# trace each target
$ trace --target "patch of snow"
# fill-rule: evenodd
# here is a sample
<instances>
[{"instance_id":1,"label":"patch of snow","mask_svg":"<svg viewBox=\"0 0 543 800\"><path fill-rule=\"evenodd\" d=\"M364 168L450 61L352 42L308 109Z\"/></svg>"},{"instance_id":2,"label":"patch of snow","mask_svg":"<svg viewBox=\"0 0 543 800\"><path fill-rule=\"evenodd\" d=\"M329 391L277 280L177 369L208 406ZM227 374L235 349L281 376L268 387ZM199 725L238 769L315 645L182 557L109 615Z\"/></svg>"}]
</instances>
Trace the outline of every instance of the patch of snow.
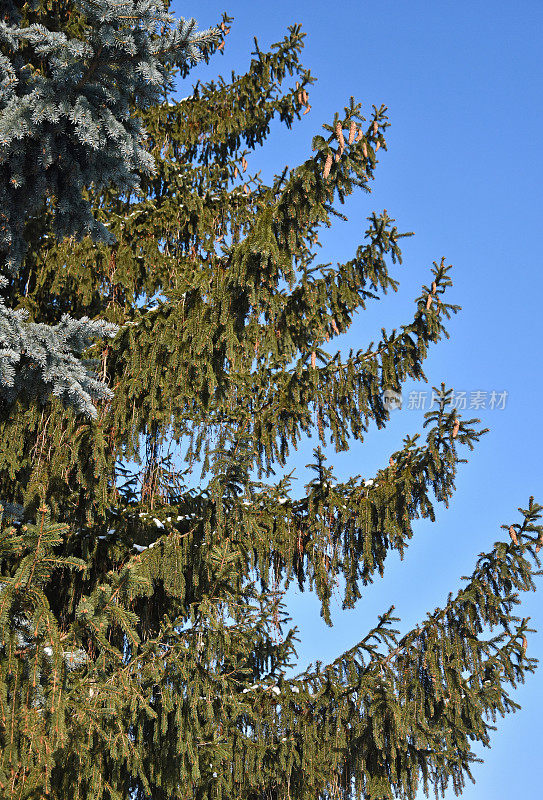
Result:
<instances>
[{"instance_id":1,"label":"patch of snow","mask_svg":"<svg viewBox=\"0 0 543 800\"><path fill-rule=\"evenodd\" d=\"M136 551L141 553L142 552L147 549L148 549L147 546L143 546L135 544L133 544L133 548L137 550Z\"/></svg>"},{"instance_id":2,"label":"patch of snow","mask_svg":"<svg viewBox=\"0 0 543 800\"><path fill-rule=\"evenodd\" d=\"M153 522L154 521L156 526L163 529L164 525L159 519L155 518L153 518Z\"/></svg>"},{"instance_id":3,"label":"patch of snow","mask_svg":"<svg viewBox=\"0 0 543 800\"><path fill-rule=\"evenodd\" d=\"M373 479L369 479L364 482L364 486L372 486L374 485L374 481Z\"/></svg>"}]
</instances>

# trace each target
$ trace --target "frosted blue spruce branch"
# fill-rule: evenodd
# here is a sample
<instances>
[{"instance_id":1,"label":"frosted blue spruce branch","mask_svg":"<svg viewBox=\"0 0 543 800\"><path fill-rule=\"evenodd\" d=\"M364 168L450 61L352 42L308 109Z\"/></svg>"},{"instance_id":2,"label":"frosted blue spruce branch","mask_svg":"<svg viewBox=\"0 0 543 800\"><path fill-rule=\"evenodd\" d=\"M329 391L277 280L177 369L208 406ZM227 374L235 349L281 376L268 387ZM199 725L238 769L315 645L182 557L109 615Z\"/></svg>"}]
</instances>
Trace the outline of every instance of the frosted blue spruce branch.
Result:
<instances>
[{"instance_id":1,"label":"frosted blue spruce branch","mask_svg":"<svg viewBox=\"0 0 543 800\"><path fill-rule=\"evenodd\" d=\"M52 393L84 415L95 418L97 413L92 401L106 399L112 396L112 391L89 370L95 365L89 360L83 360L78 357L98 338L113 337L118 329L116 325L99 320L93 321L85 317L77 321L64 314L59 324L52 326L38 323L26 322L27 311L8 309L0 298L0 395L7 403L11 403L23 392L31 397L45 399ZM7 284L6 278L0 277L0 289Z\"/></svg>"},{"instance_id":2,"label":"frosted blue spruce branch","mask_svg":"<svg viewBox=\"0 0 543 800\"><path fill-rule=\"evenodd\" d=\"M43 212L45 202L51 209L56 237L74 236L78 240L89 234L94 241L113 242L115 237L92 215L90 203L81 193L92 184L97 191L111 185L128 194L138 188L138 173L154 174L154 158L144 149L145 130L132 111L158 103L165 89L172 88L167 65L202 60L201 48L221 38L219 27L195 33L195 19L178 21L165 11L161 1L75 0L74 6L86 15L85 39L69 38L65 33L49 30L41 24L19 27L20 15L15 3L8 2L0 28L0 265L9 272L17 271L26 250L23 233L27 220ZM27 60L28 47L34 53L34 65Z\"/></svg>"},{"instance_id":3,"label":"frosted blue spruce branch","mask_svg":"<svg viewBox=\"0 0 543 800\"><path fill-rule=\"evenodd\" d=\"M96 192L111 185L128 195L137 188L140 175L154 173L154 158L145 150L145 130L133 112L159 102L164 92L172 88L167 66L202 60L202 49L221 38L219 27L196 33L194 19L177 21L165 9L163 3L155 0L74 0L73 7L85 15L84 33L78 39L38 24L23 27L19 2L3 2L0 26L0 273L16 276L26 253L24 233L27 223L47 211L51 214L54 234L59 239L72 235L77 241L88 235L96 242L114 243L115 237L92 215L91 202L82 195L91 185ZM109 390L74 357L97 336L114 335L113 326L84 318L78 322L66 317L55 327L26 322L23 314L0 305L0 396L13 400L23 388L35 389L43 396L50 390L88 416L96 416L92 400L111 396ZM38 8L37 1L26 5Z\"/></svg>"}]
</instances>

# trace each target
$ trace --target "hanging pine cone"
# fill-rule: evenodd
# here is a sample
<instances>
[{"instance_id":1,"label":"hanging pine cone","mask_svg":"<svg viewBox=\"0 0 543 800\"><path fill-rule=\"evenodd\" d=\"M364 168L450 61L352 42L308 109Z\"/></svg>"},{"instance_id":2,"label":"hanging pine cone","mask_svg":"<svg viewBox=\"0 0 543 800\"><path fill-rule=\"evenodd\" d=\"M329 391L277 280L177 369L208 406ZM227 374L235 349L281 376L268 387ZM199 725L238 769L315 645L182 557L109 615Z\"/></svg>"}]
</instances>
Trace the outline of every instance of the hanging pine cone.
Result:
<instances>
[{"instance_id":1,"label":"hanging pine cone","mask_svg":"<svg viewBox=\"0 0 543 800\"><path fill-rule=\"evenodd\" d=\"M365 141L364 140L362 147L363 154L366 159L368 158L368 154L367 145Z\"/></svg>"},{"instance_id":2,"label":"hanging pine cone","mask_svg":"<svg viewBox=\"0 0 543 800\"><path fill-rule=\"evenodd\" d=\"M379 150L380 146L381 146L379 141L377 141L375 148L375 152L377 152Z\"/></svg>"},{"instance_id":3,"label":"hanging pine cone","mask_svg":"<svg viewBox=\"0 0 543 800\"><path fill-rule=\"evenodd\" d=\"M242 170L243 172L246 171L247 167L247 162L245 158L246 157L242 157Z\"/></svg>"},{"instance_id":4,"label":"hanging pine cone","mask_svg":"<svg viewBox=\"0 0 543 800\"><path fill-rule=\"evenodd\" d=\"M348 142L350 146L353 142L355 137L356 130L356 126L354 121L351 121Z\"/></svg>"},{"instance_id":5,"label":"hanging pine cone","mask_svg":"<svg viewBox=\"0 0 543 800\"><path fill-rule=\"evenodd\" d=\"M426 310L429 310L433 300L433 298L431 294L428 294L426 305Z\"/></svg>"},{"instance_id":6,"label":"hanging pine cone","mask_svg":"<svg viewBox=\"0 0 543 800\"><path fill-rule=\"evenodd\" d=\"M302 100L304 104L307 104L308 100L308 94L306 90L304 89L302 93Z\"/></svg>"},{"instance_id":7,"label":"hanging pine cone","mask_svg":"<svg viewBox=\"0 0 543 800\"><path fill-rule=\"evenodd\" d=\"M326 159L325 165L323 173L323 177L326 179L328 178L332 164L333 158L331 153L329 153Z\"/></svg>"},{"instance_id":8,"label":"hanging pine cone","mask_svg":"<svg viewBox=\"0 0 543 800\"><path fill-rule=\"evenodd\" d=\"M514 544L518 546L518 539L513 525L512 524L509 528L509 533L512 540Z\"/></svg>"},{"instance_id":9,"label":"hanging pine cone","mask_svg":"<svg viewBox=\"0 0 543 800\"><path fill-rule=\"evenodd\" d=\"M436 295L435 294L437 289L437 287L435 280L432 284L432 294Z\"/></svg>"},{"instance_id":10,"label":"hanging pine cone","mask_svg":"<svg viewBox=\"0 0 543 800\"><path fill-rule=\"evenodd\" d=\"M337 138L339 143L342 150L344 149L345 144L341 122L337 121L335 129L336 137Z\"/></svg>"},{"instance_id":11,"label":"hanging pine cone","mask_svg":"<svg viewBox=\"0 0 543 800\"><path fill-rule=\"evenodd\" d=\"M342 153L338 152L335 155L335 159L334 159L336 163L340 160L341 154Z\"/></svg>"},{"instance_id":12,"label":"hanging pine cone","mask_svg":"<svg viewBox=\"0 0 543 800\"><path fill-rule=\"evenodd\" d=\"M303 115L307 114L310 110L311 109L311 105L308 105L306 109L303 113Z\"/></svg>"},{"instance_id":13,"label":"hanging pine cone","mask_svg":"<svg viewBox=\"0 0 543 800\"><path fill-rule=\"evenodd\" d=\"M338 336L340 332L337 326L335 319L332 319L331 322L332 327L334 331Z\"/></svg>"},{"instance_id":14,"label":"hanging pine cone","mask_svg":"<svg viewBox=\"0 0 543 800\"><path fill-rule=\"evenodd\" d=\"M454 440L457 436L459 431L460 425L460 423L458 419L456 419L453 428L452 437Z\"/></svg>"},{"instance_id":15,"label":"hanging pine cone","mask_svg":"<svg viewBox=\"0 0 543 800\"><path fill-rule=\"evenodd\" d=\"M374 121L373 124L373 132L374 136L376 136L378 132L378 125L377 121Z\"/></svg>"},{"instance_id":16,"label":"hanging pine cone","mask_svg":"<svg viewBox=\"0 0 543 800\"><path fill-rule=\"evenodd\" d=\"M525 636L523 636L522 643L523 654L524 653L525 653L527 649L527 644L528 646L527 640Z\"/></svg>"},{"instance_id":17,"label":"hanging pine cone","mask_svg":"<svg viewBox=\"0 0 543 800\"><path fill-rule=\"evenodd\" d=\"M234 178L238 178L237 177L239 173L237 166L236 164L234 171Z\"/></svg>"},{"instance_id":18,"label":"hanging pine cone","mask_svg":"<svg viewBox=\"0 0 543 800\"><path fill-rule=\"evenodd\" d=\"M361 129L358 129L355 142L359 142L363 138L363 134Z\"/></svg>"},{"instance_id":19,"label":"hanging pine cone","mask_svg":"<svg viewBox=\"0 0 543 800\"><path fill-rule=\"evenodd\" d=\"M311 354L311 367L314 369L316 366L316 353L314 350Z\"/></svg>"}]
</instances>

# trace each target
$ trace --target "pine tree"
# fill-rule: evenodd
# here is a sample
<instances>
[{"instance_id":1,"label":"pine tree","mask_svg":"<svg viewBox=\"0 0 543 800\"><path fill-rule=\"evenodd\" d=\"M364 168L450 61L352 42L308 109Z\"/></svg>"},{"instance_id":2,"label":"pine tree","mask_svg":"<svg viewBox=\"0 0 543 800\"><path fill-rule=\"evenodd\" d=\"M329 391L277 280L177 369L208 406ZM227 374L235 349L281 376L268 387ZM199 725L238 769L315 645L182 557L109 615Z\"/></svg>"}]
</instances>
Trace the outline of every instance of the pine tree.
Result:
<instances>
[{"instance_id":1,"label":"pine tree","mask_svg":"<svg viewBox=\"0 0 543 800\"><path fill-rule=\"evenodd\" d=\"M143 142L144 134L140 118L132 111L154 105L168 86L169 65L202 59L201 49L218 42L219 32L212 30L194 34L195 19L177 24L157 0L29 0L10 0L2 5L0 36L0 269L11 275L17 273L28 245L29 230L50 213L56 238L91 236L94 241L115 242L110 231L93 217L86 191L92 186L99 190L110 185L129 196L138 186L137 172L151 174L155 165ZM93 400L109 397L108 389L90 371L93 365L82 362L80 356L97 337L114 336L116 327L87 317L75 321L68 313L54 326L48 327L38 321L28 322L24 311L10 309L0 300L0 396L9 404L21 393L42 397L52 391L85 414L95 415ZM8 277L0 277L0 290L8 285Z\"/></svg>"},{"instance_id":2,"label":"pine tree","mask_svg":"<svg viewBox=\"0 0 543 800\"><path fill-rule=\"evenodd\" d=\"M290 128L309 108L309 88L315 80L299 61L304 35L297 24L267 54L256 47L247 74L196 86L184 101L165 100L141 112L157 173L142 177L139 196L129 198L111 188L93 195L93 215L115 235L115 244L54 240L52 215L41 220L17 278L10 281L10 302L53 325L66 312L118 325L116 338L93 349L113 396L98 403L96 419L85 419L51 395L41 407L19 397L0 437L0 493L11 503L0 529L0 789L6 798L178 800L182 798L282 799L414 797L418 788L461 791L473 760L472 741L488 743L493 719L518 707L509 693L536 665L527 652L528 620L514 616L520 592L534 589L543 537L540 506L532 500L490 552L481 555L462 589L413 630L400 636L392 607L356 645L327 666L318 662L291 679L284 676L295 661L296 628L291 628L282 595L293 581L316 592L329 625L331 592L341 576L345 586L343 608L352 608L367 585L383 574L389 551L406 552L416 517L436 519L435 503L450 501L458 466L483 433L477 420L460 419L443 384L438 407L425 416L426 437L408 436L377 473L338 483L320 445L347 451L350 437L362 442L369 425L385 426L389 417L382 391L399 389L406 379L424 379L423 363L430 346L446 335L445 322L460 308L447 302L452 267L435 262L416 302L412 321L344 359L325 351L369 301L398 286L387 264L401 262L400 233L387 213L370 213L365 241L347 264L313 266L317 233L355 186L368 192L389 123L385 107L374 107L366 120L354 100L313 138L313 152L298 168L282 170L270 187L248 172L250 152L263 142L276 115ZM270 480L305 434L319 433L312 478L302 498L291 497L291 476ZM225 36L232 19L224 15L221 27Z\"/></svg>"}]
</instances>

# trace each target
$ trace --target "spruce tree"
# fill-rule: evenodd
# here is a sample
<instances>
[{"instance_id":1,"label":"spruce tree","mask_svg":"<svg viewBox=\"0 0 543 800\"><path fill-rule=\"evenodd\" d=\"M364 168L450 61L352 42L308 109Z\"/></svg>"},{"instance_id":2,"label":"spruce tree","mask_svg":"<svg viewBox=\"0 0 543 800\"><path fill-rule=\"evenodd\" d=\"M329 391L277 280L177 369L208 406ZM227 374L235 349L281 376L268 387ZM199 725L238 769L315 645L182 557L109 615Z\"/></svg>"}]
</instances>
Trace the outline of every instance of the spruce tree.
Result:
<instances>
[{"instance_id":1,"label":"spruce tree","mask_svg":"<svg viewBox=\"0 0 543 800\"><path fill-rule=\"evenodd\" d=\"M93 215L115 235L114 244L54 240L51 214L40 220L17 278L10 280L10 302L53 326L65 312L118 325L116 337L93 350L113 395L97 403L96 419L85 418L52 395L39 405L20 396L1 424L0 492L9 502L0 537L0 788L6 799L218 799L413 798L419 788L461 791L474 759L471 742L488 743L493 719L518 707L509 693L536 665L527 653L528 620L514 616L520 592L534 589L543 537L542 508L531 499L490 551L481 555L461 590L401 637L391 607L357 644L326 666L318 662L291 679L284 676L295 661L296 628L291 629L282 596L293 581L316 592L329 625L331 591L340 577L345 585L343 608L352 608L367 585L383 574L389 551L405 552L417 517L436 519L436 504L450 501L458 466L483 433L477 420L459 417L443 384L437 409L426 414L425 433L409 435L377 472L340 483L327 463L321 445L347 451L350 437L362 442L370 424L385 427L389 417L382 392L399 389L406 379L424 379L423 364L429 348L446 336L446 321L460 309L447 301L452 269L443 259L432 266L407 324L343 359L326 351L370 301L398 285L388 263L401 263L400 233L386 212L369 214L365 240L346 264L313 266L320 226L329 226L340 202L356 188L369 192L389 125L385 106L366 112L353 100L313 138L313 150L302 165L280 172L269 187L249 171L250 152L263 142L276 115L290 128L308 109L312 77L299 61L304 35L297 24L266 53L256 47L247 74L194 86L189 98L175 102L170 95L141 113L157 172L142 176L138 197L109 188L92 195ZM292 497L290 475L273 480L303 435L318 433L313 477L299 498ZM224 36L232 20L224 14L221 26Z\"/></svg>"}]
</instances>

